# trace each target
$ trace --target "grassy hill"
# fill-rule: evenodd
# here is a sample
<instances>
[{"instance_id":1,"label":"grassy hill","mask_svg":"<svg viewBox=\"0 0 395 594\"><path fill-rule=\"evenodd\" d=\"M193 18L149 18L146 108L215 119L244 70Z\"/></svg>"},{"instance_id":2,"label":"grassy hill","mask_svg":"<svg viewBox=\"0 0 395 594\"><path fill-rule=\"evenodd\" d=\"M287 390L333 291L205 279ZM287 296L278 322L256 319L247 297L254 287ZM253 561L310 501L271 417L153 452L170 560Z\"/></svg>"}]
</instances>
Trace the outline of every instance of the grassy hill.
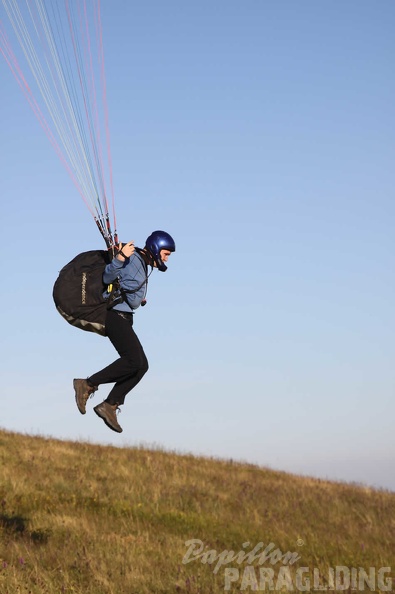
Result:
<instances>
[{"instance_id":1,"label":"grassy hill","mask_svg":"<svg viewBox=\"0 0 395 594\"><path fill-rule=\"evenodd\" d=\"M395 494L358 486L304 478L248 465L137 448L127 449L55 440L0 431L0 594L55 594L119 594L210 593L265 591L322 591L328 588L340 591L395 591Z\"/></svg>"}]
</instances>

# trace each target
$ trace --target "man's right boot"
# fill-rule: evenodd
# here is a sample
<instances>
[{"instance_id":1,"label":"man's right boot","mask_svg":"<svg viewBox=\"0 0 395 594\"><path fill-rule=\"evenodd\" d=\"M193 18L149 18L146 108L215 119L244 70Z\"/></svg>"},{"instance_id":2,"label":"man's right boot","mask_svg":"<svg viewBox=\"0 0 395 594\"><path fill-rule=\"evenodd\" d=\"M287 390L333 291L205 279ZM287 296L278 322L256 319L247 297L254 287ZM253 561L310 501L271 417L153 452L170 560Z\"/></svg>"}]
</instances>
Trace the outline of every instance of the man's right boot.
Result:
<instances>
[{"instance_id":1,"label":"man's right boot","mask_svg":"<svg viewBox=\"0 0 395 594\"><path fill-rule=\"evenodd\" d=\"M79 411L82 415L86 413L86 404L88 399L98 388L98 386L91 386L86 379L74 379L73 382L73 387L74 385L76 403Z\"/></svg>"}]
</instances>

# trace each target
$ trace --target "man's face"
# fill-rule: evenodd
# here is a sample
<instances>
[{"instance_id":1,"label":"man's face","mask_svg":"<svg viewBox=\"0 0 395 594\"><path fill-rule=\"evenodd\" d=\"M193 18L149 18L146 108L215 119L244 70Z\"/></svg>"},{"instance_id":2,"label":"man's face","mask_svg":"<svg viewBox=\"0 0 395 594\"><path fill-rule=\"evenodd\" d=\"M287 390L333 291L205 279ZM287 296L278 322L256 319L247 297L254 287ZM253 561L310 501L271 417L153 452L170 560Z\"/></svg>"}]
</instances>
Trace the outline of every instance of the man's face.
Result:
<instances>
[{"instance_id":1,"label":"man's face","mask_svg":"<svg viewBox=\"0 0 395 594\"><path fill-rule=\"evenodd\" d=\"M171 252L169 250L163 249L161 250L160 251L160 257L163 262L167 262L169 257L171 254Z\"/></svg>"}]
</instances>

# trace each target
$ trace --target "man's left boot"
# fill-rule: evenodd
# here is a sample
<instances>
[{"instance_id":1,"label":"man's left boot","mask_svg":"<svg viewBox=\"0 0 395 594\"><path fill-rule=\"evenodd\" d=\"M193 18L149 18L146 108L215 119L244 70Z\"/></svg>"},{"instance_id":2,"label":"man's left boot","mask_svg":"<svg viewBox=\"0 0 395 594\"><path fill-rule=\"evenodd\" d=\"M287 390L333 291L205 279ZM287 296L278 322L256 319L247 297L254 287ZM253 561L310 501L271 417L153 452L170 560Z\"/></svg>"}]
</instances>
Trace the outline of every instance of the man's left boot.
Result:
<instances>
[{"instance_id":1,"label":"man's left boot","mask_svg":"<svg viewBox=\"0 0 395 594\"><path fill-rule=\"evenodd\" d=\"M105 401L103 401L93 409L97 415L101 418L108 427L114 431L121 433L123 430L119 424L117 418L116 412L118 408L118 404L111 404Z\"/></svg>"}]
</instances>

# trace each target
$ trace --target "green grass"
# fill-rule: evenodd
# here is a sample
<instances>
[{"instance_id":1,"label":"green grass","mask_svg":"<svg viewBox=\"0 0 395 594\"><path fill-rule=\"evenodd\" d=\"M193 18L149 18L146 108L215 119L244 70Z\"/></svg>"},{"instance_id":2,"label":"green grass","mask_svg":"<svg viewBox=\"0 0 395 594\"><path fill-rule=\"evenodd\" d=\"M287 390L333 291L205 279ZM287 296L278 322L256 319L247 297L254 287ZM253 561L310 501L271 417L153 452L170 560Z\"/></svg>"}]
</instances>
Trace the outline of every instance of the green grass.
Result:
<instances>
[{"instance_id":1,"label":"green grass","mask_svg":"<svg viewBox=\"0 0 395 594\"><path fill-rule=\"evenodd\" d=\"M260 586L260 569L272 570L274 590L280 591L279 573L282 566L296 591L297 568L309 567L310 591L314 591L313 568L318 572L321 586L327 586L331 568L376 568L375 585L358 586L359 590L380 592L377 570L394 565L395 537L395 494L360 486L299 477L250 465L139 448L120 448L55 440L0 431L1 478L0 483L0 594L53 594L163 594L171 593L212 594L224 592L227 569L229 592L251 592L253 584ZM260 552L272 542L277 555L289 552L300 557L295 563L275 562L274 556L259 566L259 560L231 561L214 571L218 560L210 550L219 554L226 550L250 552L259 543L263 543ZM182 563L188 548L185 543L192 538L202 541L206 557ZM385 578L392 578L395 589L395 574L385 573Z\"/></svg>"}]
</instances>

